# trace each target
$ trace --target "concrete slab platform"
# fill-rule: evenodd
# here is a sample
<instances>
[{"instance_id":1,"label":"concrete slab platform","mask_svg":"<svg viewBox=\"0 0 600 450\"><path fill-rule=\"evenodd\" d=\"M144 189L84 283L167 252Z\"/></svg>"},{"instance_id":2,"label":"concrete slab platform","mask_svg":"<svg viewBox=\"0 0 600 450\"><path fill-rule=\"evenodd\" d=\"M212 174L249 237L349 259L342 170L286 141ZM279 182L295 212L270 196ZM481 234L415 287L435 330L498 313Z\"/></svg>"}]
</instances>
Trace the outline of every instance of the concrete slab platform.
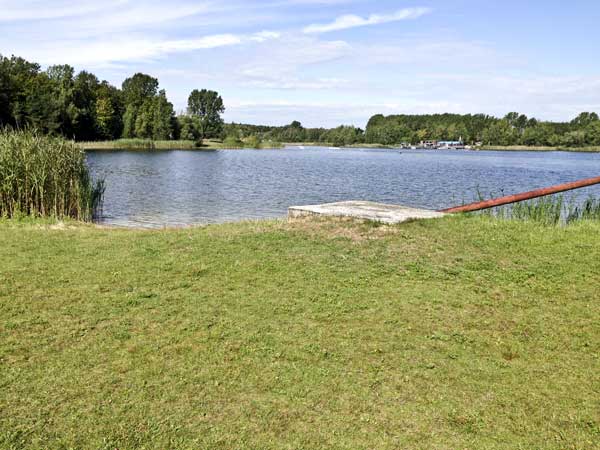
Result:
<instances>
[{"instance_id":1,"label":"concrete slab platform","mask_svg":"<svg viewBox=\"0 0 600 450\"><path fill-rule=\"evenodd\" d=\"M288 217L292 218L304 216L317 215L348 217L377 221L389 224L394 224L419 219L429 219L442 217L446 215L436 211L403 206L364 201L347 201L341 202L317 205L297 206L288 207Z\"/></svg>"}]
</instances>

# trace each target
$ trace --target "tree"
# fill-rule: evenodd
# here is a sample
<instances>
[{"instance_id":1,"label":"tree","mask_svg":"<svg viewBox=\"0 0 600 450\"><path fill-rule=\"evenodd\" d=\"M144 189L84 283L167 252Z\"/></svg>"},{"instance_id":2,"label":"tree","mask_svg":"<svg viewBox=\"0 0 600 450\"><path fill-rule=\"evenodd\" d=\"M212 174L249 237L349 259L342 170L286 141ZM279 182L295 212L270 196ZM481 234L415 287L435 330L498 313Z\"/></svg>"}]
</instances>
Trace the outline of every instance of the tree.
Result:
<instances>
[{"instance_id":1,"label":"tree","mask_svg":"<svg viewBox=\"0 0 600 450\"><path fill-rule=\"evenodd\" d=\"M553 130L545 123L541 123L533 127L528 127L525 129L521 139L522 144L532 146L536 145L541 146L550 145L552 140Z\"/></svg>"},{"instance_id":2,"label":"tree","mask_svg":"<svg viewBox=\"0 0 600 450\"><path fill-rule=\"evenodd\" d=\"M561 139L562 145L569 147L578 147L584 145L586 140L586 133L583 131L574 131L565 133Z\"/></svg>"},{"instance_id":3,"label":"tree","mask_svg":"<svg viewBox=\"0 0 600 450\"><path fill-rule=\"evenodd\" d=\"M153 139L153 110L154 102L152 98L147 98L143 103L137 112L137 115L135 119L135 134L134 132L135 137L146 139Z\"/></svg>"},{"instance_id":4,"label":"tree","mask_svg":"<svg viewBox=\"0 0 600 450\"><path fill-rule=\"evenodd\" d=\"M73 100L70 106L72 116L71 118L73 129L73 134L76 140L92 140L96 139L98 132L96 113L97 94L99 82L96 76L88 72L82 71L75 77L73 85Z\"/></svg>"},{"instance_id":5,"label":"tree","mask_svg":"<svg viewBox=\"0 0 600 450\"><path fill-rule=\"evenodd\" d=\"M489 145L498 145L505 146L514 145L517 141L518 136L516 131L507 120L502 120L490 126L483 134L484 142Z\"/></svg>"},{"instance_id":6,"label":"tree","mask_svg":"<svg viewBox=\"0 0 600 450\"><path fill-rule=\"evenodd\" d=\"M196 116L182 115L177 118L180 134L180 139L187 140L195 141L197 142L201 141L201 136L202 138L200 127L201 129L200 119Z\"/></svg>"},{"instance_id":7,"label":"tree","mask_svg":"<svg viewBox=\"0 0 600 450\"><path fill-rule=\"evenodd\" d=\"M584 112L580 114L575 118L571 121L571 125L577 129L584 128L588 126L592 123L600 120L598 114L594 112L590 113L591 112Z\"/></svg>"},{"instance_id":8,"label":"tree","mask_svg":"<svg viewBox=\"0 0 600 450\"><path fill-rule=\"evenodd\" d=\"M143 104L144 101L157 95L159 83L157 79L145 74L137 73L135 75L125 80L122 84L122 88L123 98L126 106L131 105L139 107Z\"/></svg>"},{"instance_id":9,"label":"tree","mask_svg":"<svg viewBox=\"0 0 600 450\"><path fill-rule=\"evenodd\" d=\"M134 138L136 135L136 122L137 112L138 108L131 104L126 107L123 117L123 125L122 138Z\"/></svg>"},{"instance_id":10,"label":"tree","mask_svg":"<svg viewBox=\"0 0 600 450\"><path fill-rule=\"evenodd\" d=\"M594 121L588 125L586 129L586 140L587 144L596 146L600 146L600 121Z\"/></svg>"},{"instance_id":11,"label":"tree","mask_svg":"<svg viewBox=\"0 0 600 450\"><path fill-rule=\"evenodd\" d=\"M172 139L174 135L174 125L175 115L173 106L167 99L165 91L161 90L158 95L153 101L152 122L152 138L156 140L165 140Z\"/></svg>"},{"instance_id":12,"label":"tree","mask_svg":"<svg viewBox=\"0 0 600 450\"><path fill-rule=\"evenodd\" d=\"M123 129L123 115L124 111L122 103L120 91L116 88L104 80L97 88L96 113L96 124L98 132L98 137L105 139L115 139L121 136Z\"/></svg>"},{"instance_id":13,"label":"tree","mask_svg":"<svg viewBox=\"0 0 600 450\"><path fill-rule=\"evenodd\" d=\"M75 124L78 112L74 105L74 68L68 65L55 65L49 67L45 72L51 83L53 92L52 101L55 105L54 107L58 116L58 131L62 134L68 137L73 138L75 134Z\"/></svg>"},{"instance_id":14,"label":"tree","mask_svg":"<svg viewBox=\"0 0 600 450\"><path fill-rule=\"evenodd\" d=\"M201 138L213 138L220 137L223 132L223 121L220 116L225 110L222 98L217 92L203 89L201 91L197 90L192 91L188 99L188 114L198 117L200 121L200 128Z\"/></svg>"}]
</instances>

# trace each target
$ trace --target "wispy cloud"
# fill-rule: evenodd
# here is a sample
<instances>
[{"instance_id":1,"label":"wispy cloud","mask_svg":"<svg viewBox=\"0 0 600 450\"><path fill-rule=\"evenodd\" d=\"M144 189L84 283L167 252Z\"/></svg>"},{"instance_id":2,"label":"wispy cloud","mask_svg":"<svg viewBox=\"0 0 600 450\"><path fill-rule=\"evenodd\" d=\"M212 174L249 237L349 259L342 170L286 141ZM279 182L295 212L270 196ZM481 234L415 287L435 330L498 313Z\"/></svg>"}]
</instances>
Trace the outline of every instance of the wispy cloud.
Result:
<instances>
[{"instance_id":1,"label":"wispy cloud","mask_svg":"<svg viewBox=\"0 0 600 450\"><path fill-rule=\"evenodd\" d=\"M101 2L80 1L80 2L67 1L57 2L50 4L46 1L26 0L17 3L5 0L0 0L0 22L43 20L48 20L64 18L96 13L113 8L116 8L125 4L127 0L120 0Z\"/></svg>"},{"instance_id":2,"label":"wispy cloud","mask_svg":"<svg viewBox=\"0 0 600 450\"><path fill-rule=\"evenodd\" d=\"M109 0L102 2L87 0L59 0L55 2L51 2L36 0L24 0L19 2L0 0L0 22L50 21L77 17L84 21L69 25L82 26L101 25L105 28L115 25L130 27L141 24L153 24L182 18L208 12L215 9L209 2L188 3L179 1L173 2L168 5L157 1L149 1L144 4L140 4L126 0Z\"/></svg>"},{"instance_id":3,"label":"wispy cloud","mask_svg":"<svg viewBox=\"0 0 600 450\"><path fill-rule=\"evenodd\" d=\"M26 52L28 57L43 64L56 64L55 54L61 54L61 61L74 65L83 65L87 67L99 67L110 66L115 63L153 60L170 54L188 52L249 44L255 45L279 38L279 33L264 31L248 35L226 34L209 35L191 39L163 40L154 38L130 36L121 36L117 39L107 38L88 40L71 40L57 41L39 45Z\"/></svg>"},{"instance_id":4,"label":"wispy cloud","mask_svg":"<svg viewBox=\"0 0 600 450\"><path fill-rule=\"evenodd\" d=\"M405 20L416 19L431 12L431 8L407 8L399 10L391 14L373 14L365 18L355 15L344 15L337 18L332 22L325 24L313 24L308 26L303 29L304 33L310 34L319 33L324 33L359 27L395 22Z\"/></svg>"},{"instance_id":5,"label":"wispy cloud","mask_svg":"<svg viewBox=\"0 0 600 450\"><path fill-rule=\"evenodd\" d=\"M277 39L281 37L281 33L272 31L262 31L256 33L250 37L250 41L251 40L255 42L264 42L271 39Z\"/></svg>"}]
</instances>

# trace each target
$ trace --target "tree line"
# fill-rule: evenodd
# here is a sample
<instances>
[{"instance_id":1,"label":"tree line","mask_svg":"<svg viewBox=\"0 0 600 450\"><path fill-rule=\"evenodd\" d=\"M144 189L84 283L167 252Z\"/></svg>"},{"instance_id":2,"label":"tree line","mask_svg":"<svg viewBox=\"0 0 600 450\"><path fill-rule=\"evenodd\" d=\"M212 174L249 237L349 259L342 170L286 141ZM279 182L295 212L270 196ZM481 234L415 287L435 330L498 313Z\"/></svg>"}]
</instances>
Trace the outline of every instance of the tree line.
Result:
<instances>
[{"instance_id":1,"label":"tree line","mask_svg":"<svg viewBox=\"0 0 600 450\"><path fill-rule=\"evenodd\" d=\"M283 126L275 126L253 125L235 123L225 124L225 134L228 136L234 136L239 139L244 139L253 136L265 141L292 143L329 143L338 146L350 145L365 142L363 130L354 126L348 126L344 125L334 128L329 129L325 128L306 128L298 121L293 121L291 124Z\"/></svg>"},{"instance_id":2,"label":"tree line","mask_svg":"<svg viewBox=\"0 0 600 450\"><path fill-rule=\"evenodd\" d=\"M594 146L600 145L600 120L598 114L585 111L569 122L555 122L541 121L516 112L512 112L501 118L480 114L471 115L445 114L423 115L393 115L389 116L375 115L369 120L364 137L366 143L394 144L401 143L417 143L428 140L462 141L470 144L481 143L485 145L512 146L510 145L571 147Z\"/></svg>"},{"instance_id":3,"label":"tree line","mask_svg":"<svg viewBox=\"0 0 600 450\"><path fill-rule=\"evenodd\" d=\"M359 144L397 145L403 143L414 145L427 140L461 140L467 144L545 146L579 147L588 146L600 146L600 119L595 112L583 112L570 122L555 122L541 121L513 111L502 118L482 114L374 115L368 122L365 130L352 126L341 126L334 128L305 128L297 120L286 126L265 126L231 123L226 125L220 116L225 110L223 100L217 92L205 89L191 91L186 112L177 115L157 79L147 74L138 73L126 79L118 88L86 71L76 72L70 65L54 65L42 71L40 65L15 56L9 58L0 55L0 127L26 128L31 127L48 134L61 135L77 141L111 140L121 138L138 138L158 140L171 140L182 139L200 142L204 139L226 139L232 142L253 139L257 141L330 143L337 146Z\"/></svg>"},{"instance_id":4,"label":"tree line","mask_svg":"<svg viewBox=\"0 0 600 450\"><path fill-rule=\"evenodd\" d=\"M220 116L225 110L222 98L217 92L204 89L192 91L189 97L187 113L176 115L172 104L168 101L165 91L159 88L159 81L150 75L137 73L124 81L120 89L86 71L76 72L70 65L53 65L42 71L39 64L30 62L20 57L4 57L0 54L0 127L25 128L34 128L46 134L59 135L78 141L112 140L122 138L138 138L160 140L187 139L197 141L207 138L223 138L223 121Z\"/></svg>"},{"instance_id":5,"label":"tree line","mask_svg":"<svg viewBox=\"0 0 600 450\"><path fill-rule=\"evenodd\" d=\"M282 127L259 126L232 123L225 126L226 134L240 136L258 135L261 139L283 142L298 143L306 142L327 143L338 146L358 144L369 144L392 145L406 144L417 145L424 141L462 141L468 144L476 144L506 146L513 145L567 147L600 146L600 120L597 113L583 112L570 122L543 122L512 111L502 118L481 114L470 115L446 114L416 115L398 115L384 116L380 114L371 117L365 130L351 126L341 126L333 129L317 128L305 128L297 121Z\"/></svg>"}]
</instances>

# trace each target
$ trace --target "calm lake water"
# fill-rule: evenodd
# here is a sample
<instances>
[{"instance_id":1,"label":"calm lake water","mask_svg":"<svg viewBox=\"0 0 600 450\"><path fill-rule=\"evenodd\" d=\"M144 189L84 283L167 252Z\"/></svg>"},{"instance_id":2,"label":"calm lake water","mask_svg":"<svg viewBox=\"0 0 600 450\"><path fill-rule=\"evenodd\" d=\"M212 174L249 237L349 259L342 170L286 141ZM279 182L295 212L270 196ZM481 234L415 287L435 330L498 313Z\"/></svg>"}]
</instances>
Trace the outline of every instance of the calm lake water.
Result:
<instances>
[{"instance_id":1,"label":"calm lake water","mask_svg":"<svg viewBox=\"0 0 600 450\"><path fill-rule=\"evenodd\" d=\"M102 223L124 226L155 227L226 222L239 220L281 217L286 215L288 206L351 200L366 200L437 209L456 205L476 199L478 190L487 197L519 192L569 181L600 175L600 154L557 152L485 152L406 150L342 149L312 147L290 147L282 150L189 151L139 152L116 151L88 153L87 157L93 174L106 180L106 187ZM600 197L600 187L594 187L577 191L578 198L594 195Z\"/></svg>"}]
</instances>

